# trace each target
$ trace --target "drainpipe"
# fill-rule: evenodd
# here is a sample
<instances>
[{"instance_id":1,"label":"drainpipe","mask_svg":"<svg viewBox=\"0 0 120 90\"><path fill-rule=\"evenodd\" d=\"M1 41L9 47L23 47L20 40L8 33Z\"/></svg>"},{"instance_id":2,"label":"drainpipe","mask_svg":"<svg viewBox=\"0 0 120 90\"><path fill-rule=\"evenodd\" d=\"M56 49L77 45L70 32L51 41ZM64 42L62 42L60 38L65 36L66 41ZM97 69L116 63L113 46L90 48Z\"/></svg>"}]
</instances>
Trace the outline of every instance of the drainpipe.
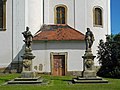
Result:
<instances>
[{"instance_id":1,"label":"drainpipe","mask_svg":"<svg viewBox=\"0 0 120 90\"><path fill-rule=\"evenodd\" d=\"M13 0L12 1L12 62L13 60Z\"/></svg>"},{"instance_id":2,"label":"drainpipe","mask_svg":"<svg viewBox=\"0 0 120 90\"><path fill-rule=\"evenodd\" d=\"M44 4L45 4L44 0L43 1L43 25L45 23L44 18Z\"/></svg>"},{"instance_id":3,"label":"drainpipe","mask_svg":"<svg viewBox=\"0 0 120 90\"><path fill-rule=\"evenodd\" d=\"M12 1L12 35L11 33L12 37L12 48L11 46L12 50L12 60L10 66L10 73L12 68L12 63L14 59L13 54L13 0Z\"/></svg>"},{"instance_id":4,"label":"drainpipe","mask_svg":"<svg viewBox=\"0 0 120 90\"><path fill-rule=\"evenodd\" d=\"M75 9L76 11L75 6L76 8L75 0L74 1L74 29L76 29L75 23L76 25L75 21L76 23L76 17L75 19L76 15L75 17L76 13Z\"/></svg>"}]
</instances>

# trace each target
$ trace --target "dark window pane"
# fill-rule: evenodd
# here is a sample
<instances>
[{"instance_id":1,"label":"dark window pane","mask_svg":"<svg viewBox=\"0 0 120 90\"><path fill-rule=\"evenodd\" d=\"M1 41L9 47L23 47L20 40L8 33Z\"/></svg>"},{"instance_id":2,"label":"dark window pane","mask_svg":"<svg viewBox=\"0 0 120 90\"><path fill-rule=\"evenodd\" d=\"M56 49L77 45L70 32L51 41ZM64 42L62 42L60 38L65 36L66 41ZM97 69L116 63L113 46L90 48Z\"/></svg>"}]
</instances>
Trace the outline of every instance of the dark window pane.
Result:
<instances>
[{"instance_id":1,"label":"dark window pane","mask_svg":"<svg viewBox=\"0 0 120 90\"><path fill-rule=\"evenodd\" d=\"M56 8L57 12L56 11L57 19L57 24L65 24L65 8L60 6L61 7L58 7Z\"/></svg>"},{"instance_id":2,"label":"dark window pane","mask_svg":"<svg viewBox=\"0 0 120 90\"><path fill-rule=\"evenodd\" d=\"M99 8L95 8L95 24L98 25L102 25L102 10Z\"/></svg>"}]
</instances>

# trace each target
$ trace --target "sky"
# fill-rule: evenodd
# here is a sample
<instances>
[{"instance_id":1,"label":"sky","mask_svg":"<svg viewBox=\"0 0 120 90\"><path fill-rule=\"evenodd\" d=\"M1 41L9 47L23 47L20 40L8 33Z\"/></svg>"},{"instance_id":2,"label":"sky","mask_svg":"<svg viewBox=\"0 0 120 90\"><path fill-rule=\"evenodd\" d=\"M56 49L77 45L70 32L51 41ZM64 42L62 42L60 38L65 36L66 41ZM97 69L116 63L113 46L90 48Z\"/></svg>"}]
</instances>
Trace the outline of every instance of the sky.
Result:
<instances>
[{"instance_id":1,"label":"sky","mask_svg":"<svg viewBox=\"0 0 120 90\"><path fill-rule=\"evenodd\" d=\"M111 28L112 34L116 34L120 33L120 0L111 0Z\"/></svg>"}]
</instances>

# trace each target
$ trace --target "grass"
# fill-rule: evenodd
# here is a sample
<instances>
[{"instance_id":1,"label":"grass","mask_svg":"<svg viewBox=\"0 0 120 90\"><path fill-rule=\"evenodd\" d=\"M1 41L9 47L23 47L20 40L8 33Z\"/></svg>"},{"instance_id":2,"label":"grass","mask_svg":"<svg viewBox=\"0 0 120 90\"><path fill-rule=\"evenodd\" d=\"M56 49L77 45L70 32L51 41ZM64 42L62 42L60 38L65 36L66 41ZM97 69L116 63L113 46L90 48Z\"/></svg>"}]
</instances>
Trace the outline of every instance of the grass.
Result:
<instances>
[{"instance_id":1,"label":"grass","mask_svg":"<svg viewBox=\"0 0 120 90\"><path fill-rule=\"evenodd\" d=\"M19 74L0 74L0 85L14 78L19 76ZM1 89L0 88L0 90L1 90Z\"/></svg>"},{"instance_id":2,"label":"grass","mask_svg":"<svg viewBox=\"0 0 120 90\"><path fill-rule=\"evenodd\" d=\"M49 81L50 83L47 85L41 85L43 86L39 85L1 85L4 83L9 80L19 76L19 74L5 74L0 75L0 90L120 90L120 80L118 79L113 79L107 78L105 79L109 80L109 84L68 84L68 80L69 81L74 77L72 76L67 76L61 77L46 75L41 75L44 79Z\"/></svg>"}]
</instances>

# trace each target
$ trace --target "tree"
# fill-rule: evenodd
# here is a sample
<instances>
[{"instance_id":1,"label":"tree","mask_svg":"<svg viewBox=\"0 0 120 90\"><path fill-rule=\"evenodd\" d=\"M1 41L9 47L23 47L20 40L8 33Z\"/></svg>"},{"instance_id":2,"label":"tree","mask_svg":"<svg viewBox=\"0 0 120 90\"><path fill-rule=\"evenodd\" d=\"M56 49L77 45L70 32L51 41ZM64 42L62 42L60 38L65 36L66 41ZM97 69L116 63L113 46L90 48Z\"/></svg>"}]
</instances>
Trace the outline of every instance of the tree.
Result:
<instances>
[{"instance_id":1,"label":"tree","mask_svg":"<svg viewBox=\"0 0 120 90\"><path fill-rule=\"evenodd\" d=\"M119 34L112 36L108 36L107 34L106 38L106 42L105 42L102 40L101 39L98 47L98 57L97 57L99 60L100 65L101 63L101 68L99 70L97 74L100 76L105 77L107 77L120 78L120 34Z\"/></svg>"}]
</instances>

